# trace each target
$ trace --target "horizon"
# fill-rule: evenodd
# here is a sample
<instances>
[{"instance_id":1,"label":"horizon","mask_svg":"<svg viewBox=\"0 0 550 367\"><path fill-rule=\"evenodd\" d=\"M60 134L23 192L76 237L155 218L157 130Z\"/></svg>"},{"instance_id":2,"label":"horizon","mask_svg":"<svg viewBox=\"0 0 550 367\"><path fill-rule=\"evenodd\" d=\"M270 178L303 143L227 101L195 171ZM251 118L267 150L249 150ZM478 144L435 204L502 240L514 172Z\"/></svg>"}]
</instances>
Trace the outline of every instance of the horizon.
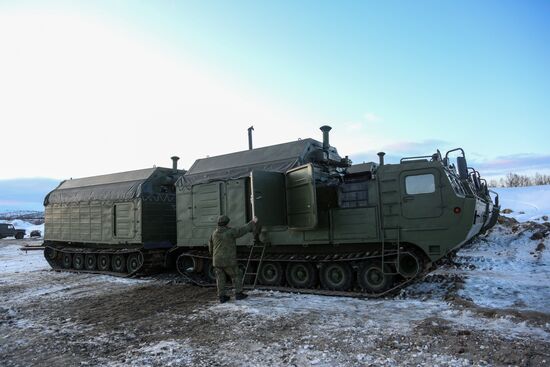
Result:
<instances>
[{"instance_id":1,"label":"horizon","mask_svg":"<svg viewBox=\"0 0 550 367\"><path fill-rule=\"evenodd\" d=\"M0 121L17 136L25 129L24 139L6 139L0 180L27 178L35 176L57 180L98 175L156 166L170 166L170 155L181 156L180 165L188 169L196 159L243 150L247 147L246 128L254 126L254 146L259 147L305 138L321 139L320 125L332 125L331 144L355 163L377 160L376 152L384 150L390 163L399 157L429 154L462 146L468 159L488 180L511 172L521 174L550 173L550 153L545 142L550 133L548 96L550 92L550 14L550 3L539 1L524 3L488 1L402 3L346 2L336 4L307 1L267 3L237 2L166 3L33 1L0 2L0 29L4 54L0 62Z\"/></svg>"}]
</instances>

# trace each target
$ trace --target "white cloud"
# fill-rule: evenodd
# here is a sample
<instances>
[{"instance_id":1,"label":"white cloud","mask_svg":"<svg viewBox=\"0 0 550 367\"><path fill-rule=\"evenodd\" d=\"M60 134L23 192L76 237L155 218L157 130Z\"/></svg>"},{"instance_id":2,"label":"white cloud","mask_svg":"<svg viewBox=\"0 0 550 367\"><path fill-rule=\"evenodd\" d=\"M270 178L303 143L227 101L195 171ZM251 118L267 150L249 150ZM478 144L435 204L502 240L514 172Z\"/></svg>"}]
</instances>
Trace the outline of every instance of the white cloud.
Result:
<instances>
[{"instance_id":1,"label":"white cloud","mask_svg":"<svg viewBox=\"0 0 550 367\"><path fill-rule=\"evenodd\" d=\"M363 128L363 123L359 122L351 122L345 124L345 129L350 132L358 132L362 130Z\"/></svg>"},{"instance_id":2,"label":"white cloud","mask_svg":"<svg viewBox=\"0 0 550 367\"><path fill-rule=\"evenodd\" d=\"M178 154L187 169L195 159L247 148L246 127L255 125L255 147L315 135L318 122L312 121L286 106L266 101L257 91L230 84L186 58L137 39L135 35L94 18L48 13L7 12L0 13L0 123L3 130L2 152L4 157L0 177L22 177L39 176L65 178L85 176L157 165L170 166L170 155Z\"/></svg>"},{"instance_id":3,"label":"white cloud","mask_svg":"<svg viewBox=\"0 0 550 367\"><path fill-rule=\"evenodd\" d=\"M363 117L366 121L370 123L380 122L384 121L383 120L380 116L375 114L371 112L366 112Z\"/></svg>"}]
</instances>

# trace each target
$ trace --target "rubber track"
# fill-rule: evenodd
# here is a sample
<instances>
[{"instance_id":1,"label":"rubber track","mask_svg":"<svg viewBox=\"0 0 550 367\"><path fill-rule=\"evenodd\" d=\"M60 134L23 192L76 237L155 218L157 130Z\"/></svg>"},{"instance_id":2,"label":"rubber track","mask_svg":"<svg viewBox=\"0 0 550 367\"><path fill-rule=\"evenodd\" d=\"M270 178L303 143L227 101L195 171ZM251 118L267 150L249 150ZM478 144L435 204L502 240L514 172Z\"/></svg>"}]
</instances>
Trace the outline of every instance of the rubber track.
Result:
<instances>
[{"instance_id":1,"label":"rubber track","mask_svg":"<svg viewBox=\"0 0 550 367\"><path fill-rule=\"evenodd\" d=\"M143 276L152 274L157 271L153 271L164 264L164 256L158 256L158 259L154 259L156 254L165 254L164 250L156 251L148 251L144 253L141 249L119 249L115 250L66 247L56 247L49 245L45 245L44 256L53 270L60 271L78 273L85 273L109 275L126 278L137 276ZM61 261L50 260L46 254L48 249L54 250L60 253L72 253L70 254L80 253L84 255L89 254L108 254L108 255L137 253L141 255L143 261L140 267L133 272L129 273L125 273L110 271L92 270L68 268L64 268L61 263ZM57 257L59 260L59 255Z\"/></svg>"},{"instance_id":2,"label":"rubber track","mask_svg":"<svg viewBox=\"0 0 550 367\"><path fill-rule=\"evenodd\" d=\"M244 288L248 290L256 289L261 290L268 290L289 293L312 294L316 295L357 298L372 299L379 298L391 295L411 284L422 279L430 271L426 270L413 277L406 279L393 287L383 292L375 294L371 293L352 291L337 291L313 288L297 288L281 286L274 286L256 285L256 287L244 284ZM343 258L338 255L309 255L305 256L291 255L276 256L276 260L271 256L265 255L263 262L270 261L285 261L295 262L314 261L318 262L345 261L361 261L361 260L381 258L380 254L370 256L368 252L366 253L347 254ZM186 282L202 287L215 287L216 284L206 281L204 275L198 273L193 276L181 270L177 267L178 273L183 277ZM211 259L211 257L200 251L190 251L192 252L183 253L179 256L192 256L205 259ZM398 253L386 254L386 256L396 255ZM247 259L239 259L236 261L247 261ZM429 269L429 264L426 264L425 269ZM404 251L399 254L404 254L409 252ZM320 261L316 258L324 258ZM331 260L326 258L331 256Z\"/></svg>"}]
</instances>

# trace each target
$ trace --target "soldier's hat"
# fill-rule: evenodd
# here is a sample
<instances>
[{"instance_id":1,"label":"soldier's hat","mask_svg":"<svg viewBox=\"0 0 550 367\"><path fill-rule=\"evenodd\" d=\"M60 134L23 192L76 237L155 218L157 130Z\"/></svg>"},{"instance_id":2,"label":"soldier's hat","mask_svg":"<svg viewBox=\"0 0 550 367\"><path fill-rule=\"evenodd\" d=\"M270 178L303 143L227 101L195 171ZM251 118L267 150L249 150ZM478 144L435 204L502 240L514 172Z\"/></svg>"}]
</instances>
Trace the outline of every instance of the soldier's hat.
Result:
<instances>
[{"instance_id":1,"label":"soldier's hat","mask_svg":"<svg viewBox=\"0 0 550 367\"><path fill-rule=\"evenodd\" d=\"M217 225L218 224L220 226L224 226L228 224L230 220L230 218L229 217L225 215L222 215L218 217Z\"/></svg>"}]
</instances>

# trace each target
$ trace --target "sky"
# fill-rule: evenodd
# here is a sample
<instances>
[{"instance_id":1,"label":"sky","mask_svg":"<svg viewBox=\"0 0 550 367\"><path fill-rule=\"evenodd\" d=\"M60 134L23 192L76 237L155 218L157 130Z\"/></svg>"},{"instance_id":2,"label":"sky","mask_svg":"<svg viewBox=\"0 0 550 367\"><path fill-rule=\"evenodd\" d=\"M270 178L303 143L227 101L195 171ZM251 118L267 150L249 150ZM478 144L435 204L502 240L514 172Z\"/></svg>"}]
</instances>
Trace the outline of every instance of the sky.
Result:
<instances>
[{"instance_id":1,"label":"sky","mask_svg":"<svg viewBox=\"0 0 550 367\"><path fill-rule=\"evenodd\" d=\"M195 159L247 149L247 128L254 125L254 145L258 147L309 137L321 140L320 125L332 125L331 144L357 163L377 160L376 152L385 151L390 162L404 156L424 155L457 147L465 148L469 164L479 168L483 176L495 177L509 172L550 173L550 120L550 1L122 1L0 1L0 124L2 131L0 180L39 177L57 180L158 166L171 166L170 156L181 156L180 167L189 168Z\"/></svg>"}]
</instances>

